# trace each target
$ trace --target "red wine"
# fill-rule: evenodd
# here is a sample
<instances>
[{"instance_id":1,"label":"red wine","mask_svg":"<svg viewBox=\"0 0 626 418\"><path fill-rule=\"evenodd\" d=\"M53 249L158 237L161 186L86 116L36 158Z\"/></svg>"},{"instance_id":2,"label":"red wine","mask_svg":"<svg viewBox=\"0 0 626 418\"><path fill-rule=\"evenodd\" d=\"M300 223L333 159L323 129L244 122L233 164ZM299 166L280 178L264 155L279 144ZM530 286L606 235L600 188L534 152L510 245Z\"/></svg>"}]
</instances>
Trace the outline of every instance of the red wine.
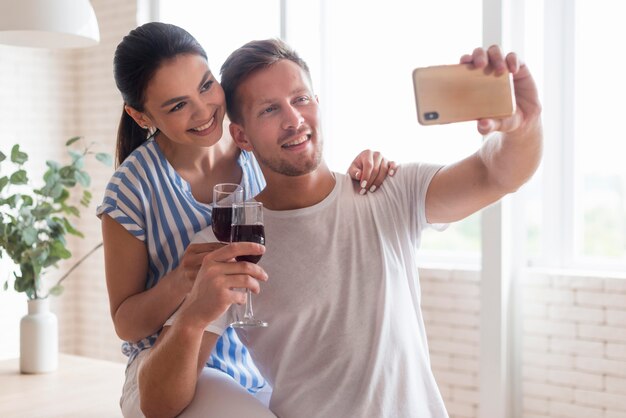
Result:
<instances>
[{"instance_id":1,"label":"red wine","mask_svg":"<svg viewBox=\"0 0 626 418\"><path fill-rule=\"evenodd\" d=\"M214 207L212 211L212 229L214 234L218 241L223 242L230 242L231 236L232 210L232 206L227 206L225 207Z\"/></svg>"},{"instance_id":2,"label":"red wine","mask_svg":"<svg viewBox=\"0 0 626 418\"><path fill-rule=\"evenodd\" d=\"M232 225L232 242L254 242L263 245L265 244L264 225L249 225ZM236 257L236 261L247 261L253 263L257 263L261 259L261 255L248 255L246 256L240 256Z\"/></svg>"}]
</instances>

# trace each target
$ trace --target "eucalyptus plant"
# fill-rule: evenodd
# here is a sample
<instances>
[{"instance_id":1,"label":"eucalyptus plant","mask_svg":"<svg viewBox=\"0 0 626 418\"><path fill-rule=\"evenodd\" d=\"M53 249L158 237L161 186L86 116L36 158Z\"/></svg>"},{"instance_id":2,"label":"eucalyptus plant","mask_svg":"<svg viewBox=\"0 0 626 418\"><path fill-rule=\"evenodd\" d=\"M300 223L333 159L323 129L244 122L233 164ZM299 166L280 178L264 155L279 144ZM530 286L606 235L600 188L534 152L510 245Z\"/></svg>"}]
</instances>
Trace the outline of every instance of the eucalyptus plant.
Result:
<instances>
[{"instance_id":1,"label":"eucalyptus plant","mask_svg":"<svg viewBox=\"0 0 626 418\"><path fill-rule=\"evenodd\" d=\"M92 144L83 146L81 150L75 149L82 137L75 137L68 140L65 144L71 160L69 164L63 165L54 161L46 161L47 169L43 176L43 182L38 188L31 183L25 164L28 160L28 155L20 149L20 144L13 145L9 157L0 151L0 258L7 256L20 268L14 274L13 287L15 291L25 293L29 299L38 299L60 294L63 289L61 282L81 263L102 244L99 244L82 258L64 275L55 282L45 293L42 289L42 278L50 267L58 267L57 262L70 258L72 254L67 248L66 235L85 237L71 222L80 215L79 207L74 205L76 192L82 192L78 203L85 208L89 205L92 195L89 190L91 179L84 167L86 158L93 158L109 166L113 163L111 154L91 151ZM5 291L10 287L8 278L3 285Z\"/></svg>"}]
</instances>

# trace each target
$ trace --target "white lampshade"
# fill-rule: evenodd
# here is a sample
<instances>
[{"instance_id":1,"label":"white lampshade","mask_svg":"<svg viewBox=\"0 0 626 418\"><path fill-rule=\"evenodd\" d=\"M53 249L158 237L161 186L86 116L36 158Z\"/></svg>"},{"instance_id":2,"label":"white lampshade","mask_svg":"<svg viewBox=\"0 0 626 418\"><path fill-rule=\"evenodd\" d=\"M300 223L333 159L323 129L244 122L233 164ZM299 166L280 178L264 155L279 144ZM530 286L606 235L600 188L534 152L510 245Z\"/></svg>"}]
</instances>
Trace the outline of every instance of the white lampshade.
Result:
<instances>
[{"instance_id":1,"label":"white lampshade","mask_svg":"<svg viewBox=\"0 0 626 418\"><path fill-rule=\"evenodd\" d=\"M96 45L100 39L98 23L93 8L88 0L0 0L0 43L11 45L44 48L78 48Z\"/></svg>"}]
</instances>

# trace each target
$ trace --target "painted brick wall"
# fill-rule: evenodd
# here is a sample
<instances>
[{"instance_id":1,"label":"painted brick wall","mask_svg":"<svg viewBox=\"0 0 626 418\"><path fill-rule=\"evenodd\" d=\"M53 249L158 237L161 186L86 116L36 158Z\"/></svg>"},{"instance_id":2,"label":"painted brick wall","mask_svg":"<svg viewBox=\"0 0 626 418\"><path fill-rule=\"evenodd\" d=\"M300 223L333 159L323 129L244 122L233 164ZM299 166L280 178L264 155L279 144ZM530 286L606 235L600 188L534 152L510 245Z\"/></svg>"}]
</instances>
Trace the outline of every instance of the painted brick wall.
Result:
<instances>
[{"instance_id":1,"label":"painted brick wall","mask_svg":"<svg viewBox=\"0 0 626 418\"><path fill-rule=\"evenodd\" d=\"M615 278L570 277L535 275L525 279L523 303L524 314L523 359L523 406L525 418L579 418L626 418L626 280Z\"/></svg>"},{"instance_id":2,"label":"painted brick wall","mask_svg":"<svg viewBox=\"0 0 626 418\"><path fill-rule=\"evenodd\" d=\"M96 149L114 154L117 128L122 108L122 99L114 83L112 62L116 46L127 33L136 26L137 2L122 0L91 0L99 22L101 41L97 46L81 51L76 62L78 86L76 100L79 117L78 129L81 135L96 143ZM75 354L117 361L126 361L120 350L121 343L114 330L109 309L104 270L103 253L101 248L76 270L74 275L66 281L67 285L59 310L59 320L63 327L60 337L61 350ZM113 167L106 167L93 161L88 167L92 175L92 187L93 197L91 207L85 211L79 224L86 239L72 242L72 248L76 260L102 241L100 223L95 214L97 205L101 202L105 186L113 171Z\"/></svg>"},{"instance_id":3,"label":"painted brick wall","mask_svg":"<svg viewBox=\"0 0 626 418\"><path fill-rule=\"evenodd\" d=\"M522 317L522 417L527 418L626 418L626 280L615 278L548 276L529 273L523 280ZM478 417L478 374L480 289L479 272L430 270L423 269L421 273L423 307L433 370L451 417Z\"/></svg>"},{"instance_id":4,"label":"painted brick wall","mask_svg":"<svg viewBox=\"0 0 626 418\"><path fill-rule=\"evenodd\" d=\"M122 107L122 100L115 86L112 74L112 61L115 48L124 35L136 25L136 2L121 0L92 0L100 24L101 43L95 47L79 50L62 50L56 51L0 46L0 125L2 129L0 147L6 154L14 143L19 142L30 158L29 165L35 169L32 177L38 180L43 173L45 159L67 159L63 145L68 138L79 135L96 144L95 150L114 153L116 131ZM103 263L103 253L100 249L65 281L66 289L62 297L52 298L52 309L58 314L60 351L64 352L125 362L125 358L120 352L120 342L114 332L109 311ZM58 277L83 255L101 241L100 221L95 217L96 205L101 201L105 185L114 170L94 162L87 165L92 177L93 198L91 207L83 209L76 226L85 234L85 239L67 239L73 256L70 262L60 263L60 270L52 270L49 276L51 281ZM11 292L0 292L0 358L17 357L19 348L19 319L26 311L25 295ZM0 278L0 286L10 273L9 263L3 259Z\"/></svg>"},{"instance_id":5,"label":"painted brick wall","mask_svg":"<svg viewBox=\"0 0 626 418\"><path fill-rule=\"evenodd\" d=\"M433 371L451 418L477 418L479 397L478 388L479 356L480 287L479 272L462 271L421 269L422 308L424 316Z\"/></svg>"},{"instance_id":6,"label":"painted brick wall","mask_svg":"<svg viewBox=\"0 0 626 418\"><path fill-rule=\"evenodd\" d=\"M18 142L22 150L30 156L27 165L31 179L38 185L42 185L41 179L45 168L46 159L63 159L63 143L78 132L78 121L75 104L77 79L76 52L70 51L55 51L5 46L0 46L0 127L2 131L0 138L0 149L8 155L12 146ZM10 358L17 357L19 352L19 320L26 312L26 298L24 294L18 294L12 291L6 292L0 290L0 358ZM12 275L13 264L6 258L0 261L0 286Z\"/></svg>"}]
</instances>

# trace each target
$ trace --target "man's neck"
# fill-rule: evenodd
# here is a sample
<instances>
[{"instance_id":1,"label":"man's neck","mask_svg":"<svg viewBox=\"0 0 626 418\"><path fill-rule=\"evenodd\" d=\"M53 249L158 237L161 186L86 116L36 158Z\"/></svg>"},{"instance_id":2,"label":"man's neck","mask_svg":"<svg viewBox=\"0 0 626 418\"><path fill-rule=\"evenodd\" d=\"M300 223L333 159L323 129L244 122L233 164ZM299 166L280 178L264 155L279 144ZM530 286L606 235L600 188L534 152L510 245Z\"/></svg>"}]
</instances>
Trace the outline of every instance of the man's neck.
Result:
<instances>
[{"instance_id":1,"label":"man's neck","mask_svg":"<svg viewBox=\"0 0 626 418\"><path fill-rule=\"evenodd\" d=\"M318 168L312 172L306 175L294 177L264 172L267 184L265 189L255 197L255 200L262 202L266 208L277 211L284 210L291 210L304 208L312 206L324 200L332 191L336 183L335 176L323 161Z\"/></svg>"}]
</instances>

